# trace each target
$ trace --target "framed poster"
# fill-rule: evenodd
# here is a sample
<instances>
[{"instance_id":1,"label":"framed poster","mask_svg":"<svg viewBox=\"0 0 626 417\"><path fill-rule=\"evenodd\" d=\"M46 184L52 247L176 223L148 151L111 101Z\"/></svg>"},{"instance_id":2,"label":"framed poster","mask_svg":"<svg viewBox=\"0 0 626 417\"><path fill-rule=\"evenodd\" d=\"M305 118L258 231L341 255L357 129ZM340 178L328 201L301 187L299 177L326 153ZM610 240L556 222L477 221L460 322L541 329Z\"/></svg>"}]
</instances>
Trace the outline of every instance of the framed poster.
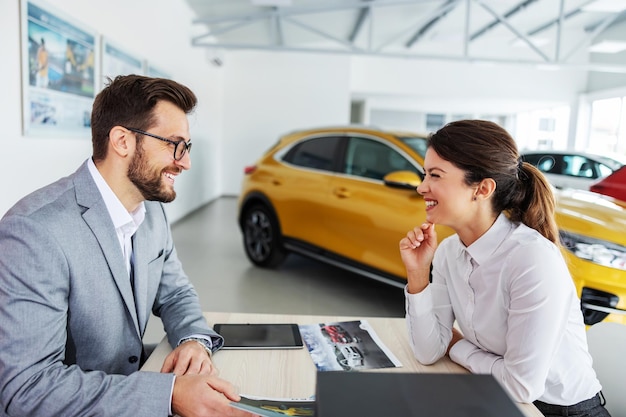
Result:
<instances>
[{"instance_id":1,"label":"framed poster","mask_svg":"<svg viewBox=\"0 0 626 417\"><path fill-rule=\"evenodd\" d=\"M94 31L85 28L49 5L39 0L21 0L21 35L23 128L25 136L52 137L83 137L90 138L90 119L92 103L95 96L98 64L97 35Z\"/></svg>"},{"instance_id":2,"label":"framed poster","mask_svg":"<svg viewBox=\"0 0 626 417\"><path fill-rule=\"evenodd\" d=\"M108 78L112 79L119 75L124 75L135 74L142 75L145 73L143 64L144 60L140 58L121 47L115 44L108 39L103 37L102 42L102 79L103 83L102 87L107 84L107 80Z\"/></svg>"}]
</instances>

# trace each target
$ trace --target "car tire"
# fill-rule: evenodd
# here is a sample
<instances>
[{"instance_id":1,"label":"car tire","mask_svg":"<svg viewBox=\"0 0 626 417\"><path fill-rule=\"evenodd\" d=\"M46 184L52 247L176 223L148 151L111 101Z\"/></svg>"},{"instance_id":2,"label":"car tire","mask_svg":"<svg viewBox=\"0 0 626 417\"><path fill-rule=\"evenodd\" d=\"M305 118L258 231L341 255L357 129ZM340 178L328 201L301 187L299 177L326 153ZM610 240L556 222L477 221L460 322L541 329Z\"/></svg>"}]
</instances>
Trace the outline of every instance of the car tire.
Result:
<instances>
[{"instance_id":1,"label":"car tire","mask_svg":"<svg viewBox=\"0 0 626 417\"><path fill-rule=\"evenodd\" d=\"M276 267L282 263L288 253L282 245L279 224L274 214L267 206L260 204L255 204L246 210L243 221L243 236L245 252L250 261L257 266L269 268Z\"/></svg>"}]
</instances>

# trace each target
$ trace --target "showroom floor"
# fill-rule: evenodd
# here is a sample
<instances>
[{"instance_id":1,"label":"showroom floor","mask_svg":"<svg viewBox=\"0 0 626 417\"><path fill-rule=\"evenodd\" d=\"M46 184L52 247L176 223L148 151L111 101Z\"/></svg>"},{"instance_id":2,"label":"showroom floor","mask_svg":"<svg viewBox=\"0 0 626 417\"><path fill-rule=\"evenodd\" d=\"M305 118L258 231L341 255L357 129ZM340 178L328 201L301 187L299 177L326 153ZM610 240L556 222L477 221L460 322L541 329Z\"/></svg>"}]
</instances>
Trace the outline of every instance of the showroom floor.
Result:
<instances>
[{"instance_id":1,"label":"showroom floor","mask_svg":"<svg viewBox=\"0 0 626 417\"><path fill-rule=\"evenodd\" d=\"M248 260L243 250L240 231L236 222L237 199L233 197L222 197L212 202L176 223L172 228L176 247L185 271L197 289L204 311L336 315L400 317L404 316L404 300L402 289L374 281L334 267L293 254L278 269L270 270L254 267ZM149 323L144 343L158 342L164 336L159 319L153 318Z\"/></svg>"}]
</instances>

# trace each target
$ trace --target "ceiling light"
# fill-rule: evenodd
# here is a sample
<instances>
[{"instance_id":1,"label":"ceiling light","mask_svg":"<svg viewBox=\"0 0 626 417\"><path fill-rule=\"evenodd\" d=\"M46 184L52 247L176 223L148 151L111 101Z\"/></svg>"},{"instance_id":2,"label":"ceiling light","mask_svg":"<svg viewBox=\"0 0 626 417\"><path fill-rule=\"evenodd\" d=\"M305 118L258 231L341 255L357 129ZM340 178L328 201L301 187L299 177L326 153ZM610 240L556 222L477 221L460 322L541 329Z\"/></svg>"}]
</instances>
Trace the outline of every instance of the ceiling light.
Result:
<instances>
[{"instance_id":1,"label":"ceiling light","mask_svg":"<svg viewBox=\"0 0 626 417\"><path fill-rule=\"evenodd\" d=\"M626 9L626 0L596 0L596 1L582 7L582 10L587 11L610 12L620 12Z\"/></svg>"},{"instance_id":2,"label":"ceiling light","mask_svg":"<svg viewBox=\"0 0 626 417\"><path fill-rule=\"evenodd\" d=\"M622 41L613 41L605 40L591 46L588 51L596 53L617 53L626 50L626 42Z\"/></svg>"}]
</instances>

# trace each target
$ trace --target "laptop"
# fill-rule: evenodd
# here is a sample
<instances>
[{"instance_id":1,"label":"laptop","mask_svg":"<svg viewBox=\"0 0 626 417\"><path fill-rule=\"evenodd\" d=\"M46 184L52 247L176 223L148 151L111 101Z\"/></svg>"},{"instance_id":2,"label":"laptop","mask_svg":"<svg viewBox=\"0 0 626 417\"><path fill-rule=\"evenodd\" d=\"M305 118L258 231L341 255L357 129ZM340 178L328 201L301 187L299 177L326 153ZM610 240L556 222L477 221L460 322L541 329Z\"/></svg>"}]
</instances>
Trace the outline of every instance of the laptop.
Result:
<instances>
[{"instance_id":1,"label":"laptop","mask_svg":"<svg viewBox=\"0 0 626 417\"><path fill-rule=\"evenodd\" d=\"M348 416L371 417L411 416L440 417L524 417L523 413L498 382L491 375L457 374L395 373L326 371L317 373L316 396L316 417L344 417Z\"/></svg>"}]
</instances>

